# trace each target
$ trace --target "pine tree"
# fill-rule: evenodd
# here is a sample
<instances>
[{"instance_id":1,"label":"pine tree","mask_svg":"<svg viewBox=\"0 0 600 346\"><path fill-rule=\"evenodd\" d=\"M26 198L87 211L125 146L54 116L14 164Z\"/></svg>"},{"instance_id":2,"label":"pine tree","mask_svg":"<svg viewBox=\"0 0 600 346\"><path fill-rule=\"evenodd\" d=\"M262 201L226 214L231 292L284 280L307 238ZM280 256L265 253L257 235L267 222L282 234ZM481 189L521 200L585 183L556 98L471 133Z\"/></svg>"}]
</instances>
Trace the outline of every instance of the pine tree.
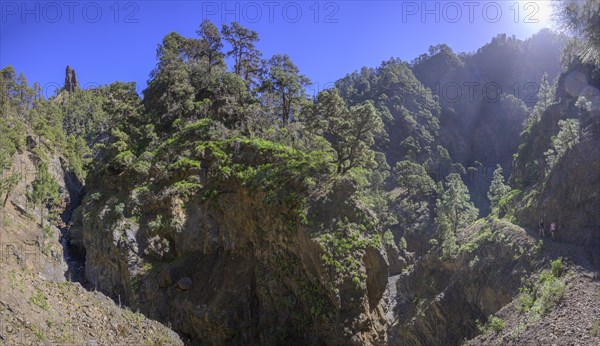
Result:
<instances>
[{"instance_id":1,"label":"pine tree","mask_svg":"<svg viewBox=\"0 0 600 346\"><path fill-rule=\"evenodd\" d=\"M234 61L234 73L241 77L246 83L249 88L253 81L261 72L261 52L255 47L255 43L259 41L258 33L242 26L236 22L232 22L230 27L226 23L222 27L222 32L223 38L232 46L231 50L227 52L227 56L233 57Z\"/></svg>"},{"instance_id":2,"label":"pine tree","mask_svg":"<svg viewBox=\"0 0 600 346\"><path fill-rule=\"evenodd\" d=\"M438 227L438 230L442 239L442 249L444 257L450 256L457 250L456 239L456 234L459 229L467 226L477 219L478 214L478 210L471 201L468 189L464 184L459 174L455 173L451 173L447 177L444 190L440 197L437 201L435 222Z\"/></svg>"},{"instance_id":3,"label":"pine tree","mask_svg":"<svg viewBox=\"0 0 600 346\"><path fill-rule=\"evenodd\" d=\"M435 190L435 182L431 179L422 165L411 161L399 161L394 168L394 180L398 187L404 189L411 198L420 199L434 192Z\"/></svg>"},{"instance_id":4,"label":"pine tree","mask_svg":"<svg viewBox=\"0 0 600 346\"><path fill-rule=\"evenodd\" d=\"M337 173L344 174L354 167L365 167L374 165L375 152L370 148L374 143L374 135L383 131L383 123L373 104L368 101L352 107L348 108L336 88L319 93L316 105L307 120L307 124L310 129L323 135L331 144L336 153Z\"/></svg>"},{"instance_id":5,"label":"pine tree","mask_svg":"<svg viewBox=\"0 0 600 346\"><path fill-rule=\"evenodd\" d=\"M30 194L30 198L34 205L40 206L40 217L42 228L44 225L44 208L47 206L51 206L59 197L59 185L49 172L48 169L48 165L44 160L38 166L35 179L32 184L32 191Z\"/></svg>"},{"instance_id":6,"label":"pine tree","mask_svg":"<svg viewBox=\"0 0 600 346\"><path fill-rule=\"evenodd\" d=\"M510 187L504 183L503 171L500 165L497 165L497 167L493 174L493 178L487 195L491 205L492 211L498 208L500 200L506 196L510 191Z\"/></svg>"},{"instance_id":7,"label":"pine tree","mask_svg":"<svg viewBox=\"0 0 600 346\"><path fill-rule=\"evenodd\" d=\"M153 114L157 119L156 123L164 130L170 126L173 121L181 117L187 117L192 115L194 110L194 103L195 91L191 83L189 72L189 67L183 59L183 55L186 39L177 33L170 33L164 37L163 43L158 50L158 57L159 61L156 68L152 72L153 79L148 83L148 87L143 91L144 97L144 104L149 113Z\"/></svg>"},{"instance_id":8,"label":"pine tree","mask_svg":"<svg viewBox=\"0 0 600 346\"><path fill-rule=\"evenodd\" d=\"M550 105L554 102L556 89L556 84L550 84L547 73L544 73L541 80L539 89L538 94L538 100L532 111L529 119L529 123L532 124L538 122L541 118L542 115Z\"/></svg>"},{"instance_id":9,"label":"pine tree","mask_svg":"<svg viewBox=\"0 0 600 346\"><path fill-rule=\"evenodd\" d=\"M224 63L223 54L221 50L223 46L220 33L217 27L213 23L208 20L206 20L201 23L200 28L196 32L200 37L202 48L202 54L207 58L207 74L210 75L213 67L225 64Z\"/></svg>"},{"instance_id":10,"label":"pine tree","mask_svg":"<svg viewBox=\"0 0 600 346\"><path fill-rule=\"evenodd\" d=\"M598 28L600 21L600 2L597 0L564 0L559 2L556 8L558 24L564 28L583 43L576 48L576 54L583 63L590 63L600 67L600 31Z\"/></svg>"},{"instance_id":11,"label":"pine tree","mask_svg":"<svg viewBox=\"0 0 600 346\"><path fill-rule=\"evenodd\" d=\"M288 55L281 55L277 54L270 59L268 64L269 68L268 74L261 87L261 91L270 93L275 100L275 108L279 117L284 124L290 122L296 117L302 106L307 101L305 89L311 82L306 76L300 74L298 68L291 60Z\"/></svg>"},{"instance_id":12,"label":"pine tree","mask_svg":"<svg viewBox=\"0 0 600 346\"><path fill-rule=\"evenodd\" d=\"M580 139L580 123L579 119L568 119L564 120L559 120L558 124L560 128L558 135L552 137L552 143L550 149L543 154L545 155L548 168L546 172L549 173L558 162L565 152L570 149L578 143Z\"/></svg>"}]
</instances>

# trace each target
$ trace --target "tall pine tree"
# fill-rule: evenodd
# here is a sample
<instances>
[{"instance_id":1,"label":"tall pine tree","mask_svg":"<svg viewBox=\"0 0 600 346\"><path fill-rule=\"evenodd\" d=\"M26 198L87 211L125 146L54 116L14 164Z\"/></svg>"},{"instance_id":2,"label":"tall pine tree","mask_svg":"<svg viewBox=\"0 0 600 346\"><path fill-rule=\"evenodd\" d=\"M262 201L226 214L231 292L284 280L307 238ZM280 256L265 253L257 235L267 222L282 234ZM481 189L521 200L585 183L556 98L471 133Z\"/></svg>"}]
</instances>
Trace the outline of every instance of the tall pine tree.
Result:
<instances>
[{"instance_id":1,"label":"tall pine tree","mask_svg":"<svg viewBox=\"0 0 600 346\"><path fill-rule=\"evenodd\" d=\"M46 206L50 206L58 200L59 196L59 185L49 172L48 169L48 165L44 160L38 166L35 179L32 184L32 190L30 194L30 198L34 205L40 206L40 217L42 228L44 225L44 209Z\"/></svg>"},{"instance_id":2,"label":"tall pine tree","mask_svg":"<svg viewBox=\"0 0 600 346\"><path fill-rule=\"evenodd\" d=\"M438 227L438 230L442 239L442 249L444 258L450 256L457 251L456 238L456 234L459 229L466 227L474 221L475 221L478 215L478 210L471 201L468 189L463 182L459 174L455 173L451 173L447 177L444 190L440 197L437 201L435 222Z\"/></svg>"},{"instance_id":3,"label":"tall pine tree","mask_svg":"<svg viewBox=\"0 0 600 346\"><path fill-rule=\"evenodd\" d=\"M493 174L493 178L487 195L491 205L492 211L497 210L499 205L499 201L507 195L510 191L510 186L506 185L504 180L502 167L498 164L497 167Z\"/></svg>"}]
</instances>

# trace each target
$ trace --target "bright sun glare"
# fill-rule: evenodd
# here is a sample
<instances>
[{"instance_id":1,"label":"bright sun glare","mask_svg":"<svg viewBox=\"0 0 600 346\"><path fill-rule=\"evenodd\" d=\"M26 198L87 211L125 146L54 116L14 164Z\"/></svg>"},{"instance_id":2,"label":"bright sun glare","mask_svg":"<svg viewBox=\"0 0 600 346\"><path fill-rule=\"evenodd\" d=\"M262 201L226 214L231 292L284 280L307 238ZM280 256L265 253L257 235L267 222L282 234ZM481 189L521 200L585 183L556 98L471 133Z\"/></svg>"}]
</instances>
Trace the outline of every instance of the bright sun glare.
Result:
<instances>
[{"instance_id":1,"label":"bright sun glare","mask_svg":"<svg viewBox=\"0 0 600 346\"><path fill-rule=\"evenodd\" d=\"M546 27L551 27L552 23L553 1L549 0L541 0L537 1L521 1L522 7L525 11L524 15L529 17L524 20L528 20L528 23L533 23L541 28Z\"/></svg>"}]
</instances>

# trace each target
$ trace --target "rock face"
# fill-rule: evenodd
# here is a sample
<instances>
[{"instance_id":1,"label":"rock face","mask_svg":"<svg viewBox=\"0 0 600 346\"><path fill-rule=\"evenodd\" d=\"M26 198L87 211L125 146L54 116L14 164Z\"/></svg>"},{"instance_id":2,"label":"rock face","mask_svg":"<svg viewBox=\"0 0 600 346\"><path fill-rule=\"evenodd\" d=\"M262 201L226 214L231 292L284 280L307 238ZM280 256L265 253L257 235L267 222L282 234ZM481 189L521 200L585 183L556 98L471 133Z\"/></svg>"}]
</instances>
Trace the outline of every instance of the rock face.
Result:
<instances>
[{"instance_id":1,"label":"rock face","mask_svg":"<svg viewBox=\"0 0 600 346\"><path fill-rule=\"evenodd\" d=\"M546 241L541 248L541 257L545 259L538 268L538 273L532 275L525 282L525 287L530 286L534 283L539 286L539 280L543 277L542 272L549 271L552 266L551 261L561 257L562 269L557 273L559 282L563 282L566 287L559 298L545 303L554 306L541 314L535 309L529 310L523 307L523 295L519 294L508 304L495 314L497 318L503 320L502 328L483 328L483 333L470 341L465 345L545 345L549 344L560 345L600 345L600 334L598 328L598 322L600 318L600 300L598 294L600 287L600 282L597 278L599 268L594 266L590 263L584 247L567 243Z\"/></svg>"},{"instance_id":2,"label":"rock face","mask_svg":"<svg viewBox=\"0 0 600 346\"><path fill-rule=\"evenodd\" d=\"M68 264L64 261L62 248L59 241L61 234L60 230L54 226L46 223L46 229L41 229L39 224L40 220L40 206L33 206L26 196L36 176L37 157L28 151L16 153L12 160L11 171L20 173L22 178L7 196L7 203L2 212L3 220L0 220L0 227L3 247L18 250L15 254L20 253L28 269L38 271L41 276L49 280L64 282ZM60 196L57 209L70 204L68 189L63 178L66 172L61 164L61 158L53 154L48 159L50 173L59 184ZM49 211L44 208L43 215L49 215ZM6 256L5 260L14 260Z\"/></svg>"},{"instance_id":3,"label":"rock face","mask_svg":"<svg viewBox=\"0 0 600 346\"><path fill-rule=\"evenodd\" d=\"M209 202L194 200L181 210L185 222L162 249L173 255L168 262L149 255L157 248L147 230L132 220L123 220L113 225L108 208L93 209L85 206L77 214L73 237L79 236L86 249L86 276L93 286L140 310L146 315L172 325L175 330L199 342L210 344L276 344L284 342L294 344L368 344L385 342L385 323L379 303L387 282L388 270L385 251L371 248L365 252L359 271L364 272L367 278L363 288L357 288L352 282L333 283L321 260L321 248L304 227L291 229L282 211L264 204L264 195L251 194L241 186L231 186L231 191Z\"/></svg>"},{"instance_id":4,"label":"rock face","mask_svg":"<svg viewBox=\"0 0 600 346\"><path fill-rule=\"evenodd\" d=\"M55 218L40 228L40 207L33 207L28 199L27 194L34 179L39 158L30 150L41 145L33 137L27 136L27 149L14 154L10 171L21 173L21 178L8 195L6 205L0 207L0 338L2 345L45 344L131 344L184 345L178 335L167 327L140 314L122 308L100 293L87 291L78 283L66 281L70 278L71 263L60 241L62 233L54 224L61 225ZM55 153L48 153L49 172L58 183L60 190L60 197L55 210L59 214L61 210L76 206L76 197L81 191L81 185L68 169L62 157ZM49 210L43 210L44 215L50 215Z\"/></svg>"},{"instance_id":5,"label":"rock face","mask_svg":"<svg viewBox=\"0 0 600 346\"><path fill-rule=\"evenodd\" d=\"M524 230L505 221L488 220L479 222L465 231L459 238L460 249L455 257L442 259L438 252L431 252L418 261L411 270L395 278L388 287L388 292L393 292L394 296L389 298L391 304L384 307L388 317L388 345L458 345L477 334L476 320L482 321L511 301L521 285L521 279L530 268L536 253L532 251L533 243Z\"/></svg>"},{"instance_id":6,"label":"rock face","mask_svg":"<svg viewBox=\"0 0 600 346\"><path fill-rule=\"evenodd\" d=\"M578 95L585 95L584 90L592 90L596 86L591 86L583 73L576 70L564 74L560 77L557 94L563 101L548 108L539 121L526 133L519 151L511 178L511 184L520 190L508 204L506 212L515 216L519 223L535 229L540 218L545 218L546 232L551 221L558 224L557 240L587 246L594 256L596 263L600 265L600 190L600 111L596 108L585 112L577 105ZM548 165L545 153L551 148L553 137L560 132L559 120L578 119L581 128L579 142L567 150L552 168Z\"/></svg>"},{"instance_id":7,"label":"rock face","mask_svg":"<svg viewBox=\"0 0 600 346\"><path fill-rule=\"evenodd\" d=\"M75 70L68 66L66 67L66 72L64 88L67 92L72 92L79 89L79 86L76 75Z\"/></svg>"}]
</instances>

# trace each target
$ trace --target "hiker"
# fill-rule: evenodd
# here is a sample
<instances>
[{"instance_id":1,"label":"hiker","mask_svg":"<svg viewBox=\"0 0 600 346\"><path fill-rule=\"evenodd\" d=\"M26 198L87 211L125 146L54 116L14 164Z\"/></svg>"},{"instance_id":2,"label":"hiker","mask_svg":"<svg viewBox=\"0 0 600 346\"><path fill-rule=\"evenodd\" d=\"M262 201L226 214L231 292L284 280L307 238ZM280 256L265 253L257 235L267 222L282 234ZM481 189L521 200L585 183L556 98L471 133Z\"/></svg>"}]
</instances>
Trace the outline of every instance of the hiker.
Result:
<instances>
[{"instance_id":1,"label":"hiker","mask_svg":"<svg viewBox=\"0 0 600 346\"><path fill-rule=\"evenodd\" d=\"M556 222L552 222L551 226L550 224L550 228L552 239L553 240L555 240L556 227Z\"/></svg>"},{"instance_id":2,"label":"hiker","mask_svg":"<svg viewBox=\"0 0 600 346\"><path fill-rule=\"evenodd\" d=\"M544 226L543 218L541 218L538 224L539 236L541 237L545 237Z\"/></svg>"}]
</instances>

